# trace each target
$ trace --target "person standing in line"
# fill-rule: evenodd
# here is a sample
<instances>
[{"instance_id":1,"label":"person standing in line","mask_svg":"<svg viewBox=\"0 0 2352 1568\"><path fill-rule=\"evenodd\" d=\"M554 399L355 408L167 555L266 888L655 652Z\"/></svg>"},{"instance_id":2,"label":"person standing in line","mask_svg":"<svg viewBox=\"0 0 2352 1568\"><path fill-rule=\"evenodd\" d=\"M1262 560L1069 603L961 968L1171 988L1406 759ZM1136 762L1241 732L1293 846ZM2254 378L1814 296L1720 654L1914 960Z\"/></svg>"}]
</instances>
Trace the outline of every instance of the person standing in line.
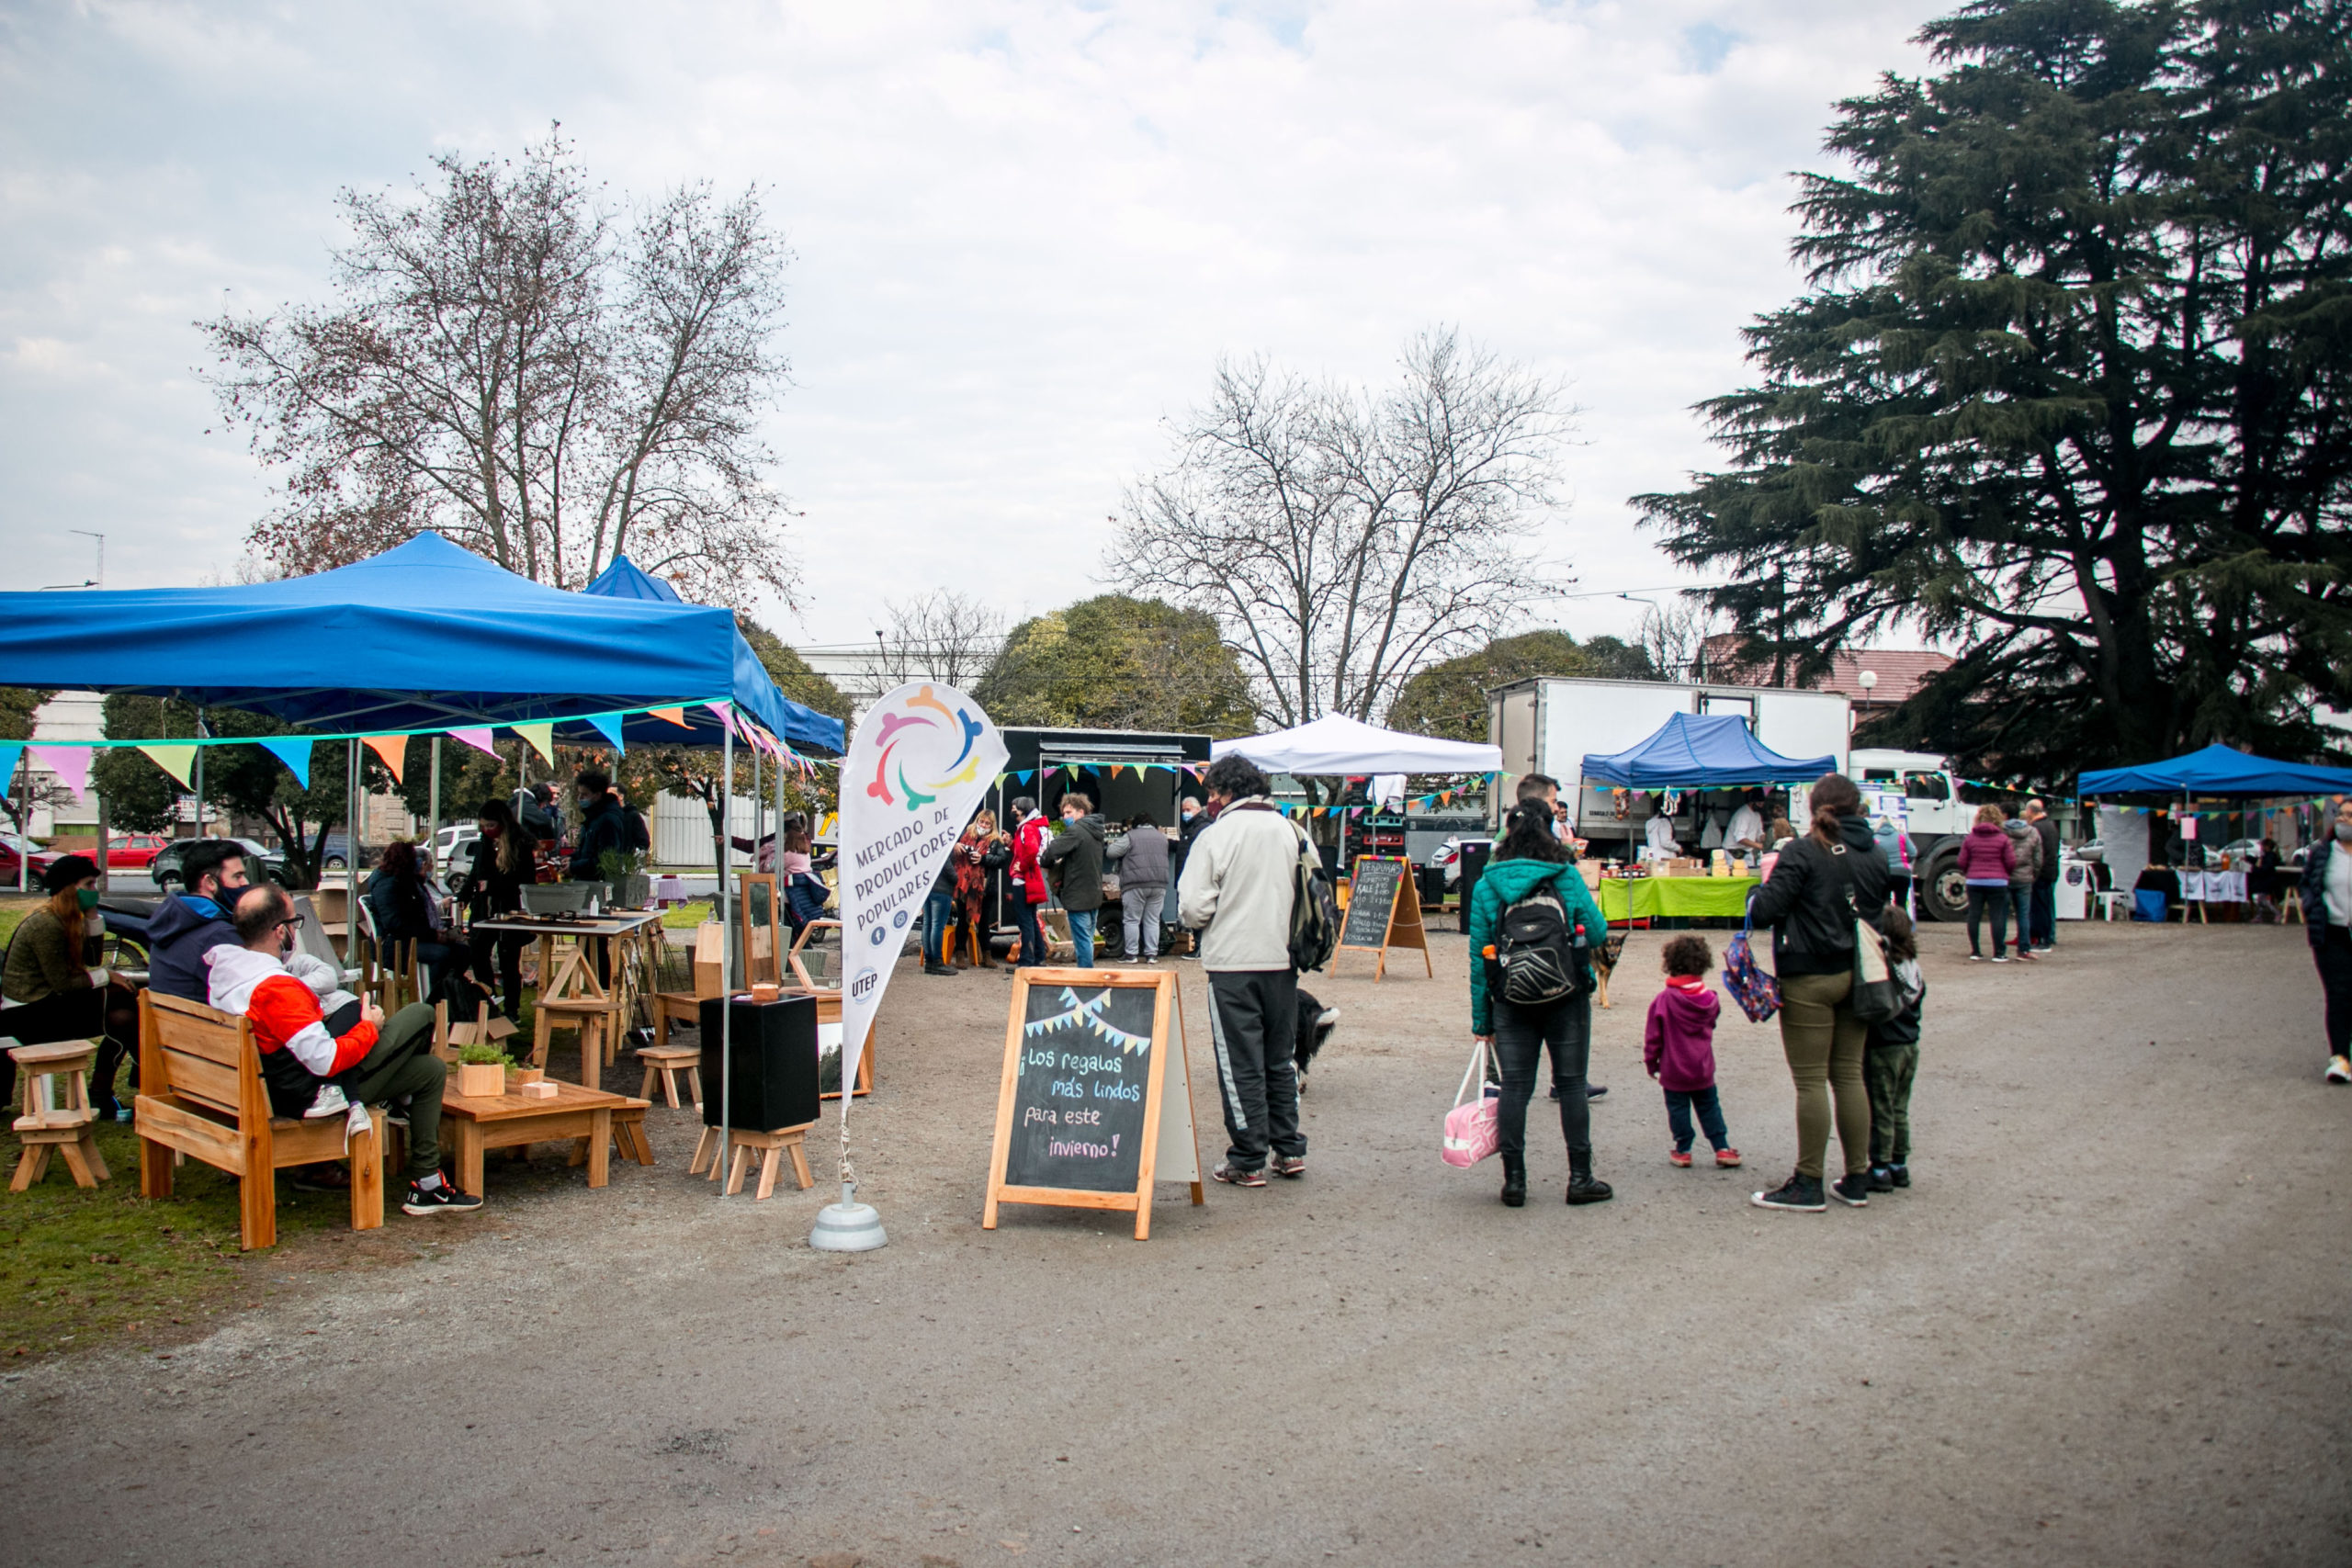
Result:
<instances>
[{"instance_id":1,"label":"person standing in line","mask_svg":"<svg viewBox=\"0 0 2352 1568\"><path fill-rule=\"evenodd\" d=\"M1712 1043L1720 1006L1716 994L1704 981L1713 958L1705 940L1690 933L1670 938L1661 954L1667 983L1651 1005L1645 1029L1645 1066L1665 1096L1673 1142L1668 1162L1685 1169L1692 1166L1693 1116L1712 1146L1716 1166L1728 1168L1742 1164L1738 1151L1730 1145L1715 1082L1716 1066Z\"/></svg>"},{"instance_id":2,"label":"person standing in line","mask_svg":"<svg viewBox=\"0 0 2352 1568\"><path fill-rule=\"evenodd\" d=\"M1825 1211L1824 1168L1833 1113L1847 1174L1827 1188L1840 1201L1858 1208L1868 1204L1870 1113L1862 1070L1867 1028L1851 1008L1856 920L1882 921L1886 906L1887 873L1856 786L1846 775L1831 773L1813 786L1811 829L1781 852L1771 876L1752 897L1749 913L1754 924L1773 927L1774 968L1782 998L1780 1021L1784 1053L1795 1089L1799 1153L1795 1172L1780 1189L1753 1194L1750 1201L1763 1208L1809 1212ZM1994 839L2006 851L2007 841L1995 813Z\"/></svg>"},{"instance_id":3,"label":"person standing in line","mask_svg":"<svg viewBox=\"0 0 2352 1568\"><path fill-rule=\"evenodd\" d=\"M1567 851L1553 833L1551 810L1540 793L1521 797L1472 895L1469 929L1472 1032L1493 1048L1503 1081L1498 1111L1498 1150L1505 1165L1501 1201L1521 1207L1526 1199L1525 1126L1539 1062L1548 1048L1570 1170L1565 1201L1572 1206L1604 1201L1613 1195L1611 1186L1594 1178L1587 1083L1590 1042L1589 948L1606 939L1606 923ZM1574 959L1578 985L1573 993L1541 1005L1521 1005L1497 994L1491 955L1503 939L1507 914L1522 905L1556 905L1565 940L1584 944Z\"/></svg>"},{"instance_id":4,"label":"person standing in line","mask_svg":"<svg viewBox=\"0 0 2352 1568\"><path fill-rule=\"evenodd\" d=\"M1124 942L1123 961L1128 963L1157 961L1170 872L1169 839L1147 812L1133 818L1124 835L1125 849L1118 860Z\"/></svg>"},{"instance_id":5,"label":"person standing in line","mask_svg":"<svg viewBox=\"0 0 2352 1568\"><path fill-rule=\"evenodd\" d=\"M922 938L923 974L933 976L956 976L958 972L947 960L954 916L956 864L952 854L944 859L925 900Z\"/></svg>"},{"instance_id":6,"label":"person standing in line","mask_svg":"<svg viewBox=\"0 0 2352 1568\"><path fill-rule=\"evenodd\" d=\"M2030 920L2027 930L2033 950L2041 953L2053 948L2056 919L2055 886L2061 867L2062 855L2057 825L2040 798L2027 800L2022 814L2034 829L2040 841L2041 858L2030 893Z\"/></svg>"},{"instance_id":7,"label":"person standing in line","mask_svg":"<svg viewBox=\"0 0 2352 1568\"><path fill-rule=\"evenodd\" d=\"M2007 964L2004 952L2009 931L2009 878L2017 871L2018 851L2001 827L2001 808L1989 802L1976 808L1976 819L1960 841L1960 875L1968 885L1968 955L1971 963L1981 962L1985 953L1976 942L1977 921L1989 909L1993 918L1993 963Z\"/></svg>"},{"instance_id":8,"label":"person standing in line","mask_svg":"<svg viewBox=\"0 0 2352 1568\"><path fill-rule=\"evenodd\" d=\"M1034 798L1025 795L1014 798L1009 805L1015 824L1010 875L1014 916L1020 937L1018 964L1031 966L1045 964L1047 951L1038 914L1048 896L1046 877L1038 860L1047 835L1046 818L1038 811Z\"/></svg>"},{"instance_id":9,"label":"person standing in line","mask_svg":"<svg viewBox=\"0 0 2352 1568\"><path fill-rule=\"evenodd\" d=\"M2324 1021L2328 1061L2324 1075L2327 1082L2352 1085L2352 796L2337 798L2331 833L2307 851L2300 889L2307 936L2322 983L2324 1000Z\"/></svg>"},{"instance_id":10,"label":"person standing in line","mask_svg":"<svg viewBox=\"0 0 2352 1568\"><path fill-rule=\"evenodd\" d=\"M1179 886L1179 921L1200 935L1199 953L1209 981L1211 1038L1230 1147L1211 1174L1221 1182L1257 1189L1267 1185L1267 1170L1294 1179L1306 1174L1306 1141L1300 1129L1295 1051L1297 982L1290 948L1298 865L1305 837L1273 807L1267 775L1243 757L1230 755L1215 761L1204 780L1216 819L1192 845Z\"/></svg>"},{"instance_id":11,"label":"person standing in line","mask_svg":"<svg viewBox=\"0 0 2352 1568\"><path fill-rule=\"evenodd\" d=\"M1870 1189L1874 1194L1911 1186L1907 1165L1910 1149L1908 1106L1916 1076L1926 983L1917 962L1916 929L1907 912L1896 906L1889 910L1882 924L1893 976L1901 994L1903 1008L1894 1018L1871 1025L1865 1053L1864 1076L1871 1111Z\"/></svg>"},{"instance_id":12,"label":"person standing in line","mask_svg":"<svg viewBox=\"0 0 2352 1568\"><path fill-rule=\"evenodd\" d=\"M1055 889L1069 917L1078 968L1094 967L1097 921L1103 900L1102 879L1107 834L1103 818L1094 811L1091 796L1074 791L1062 796L1059 811L1065 830L1043 846L1038 860L1053 879Z\"/></svg>"},{"instance_id":13,"label":"person standing in line","mask_svg":"<svg viewBox=\"0 0 2352 1568\"><path fill-rule=\"evenodd\" d=\"M2007 818L2002 826L2015 852L2015 865L2010 874L2009 899L2016 926L2015 956L2021 961L2035 962L2030 940L2030 912L2041 863L2041 843L2038 832L2021 817Z\"/></svg>"},{"instance_id":14,"label":"person standing in line","mask_svg":"<svg viewBox=\"0 0 2352 1568\"><path fill-rule=\"evenodd\" d=\"M1874 826L1874 840L1886 860L1889 873L1889 900L1894 907L1907 910L1910 907L1910 894L1913 882L1914 859L1912 843L1904 829L1890 817L1881 816Z\"/></svg>"},{"instance_id":15,"label":"person standing in line","mask_svg":"<svg viewBox=\"0 0 2352 1568\"><path fill-rule=\"evenodd\" d=\"M989 874L1009 863L1010 845L998 830L993 813L984 808L978 812L950 853L955 868L955 895L960 918L950 945L950 961L956 952L969 950L977 967L996 967L989 944L992 923L986 915Z\"/></svg>"}]
</instances>

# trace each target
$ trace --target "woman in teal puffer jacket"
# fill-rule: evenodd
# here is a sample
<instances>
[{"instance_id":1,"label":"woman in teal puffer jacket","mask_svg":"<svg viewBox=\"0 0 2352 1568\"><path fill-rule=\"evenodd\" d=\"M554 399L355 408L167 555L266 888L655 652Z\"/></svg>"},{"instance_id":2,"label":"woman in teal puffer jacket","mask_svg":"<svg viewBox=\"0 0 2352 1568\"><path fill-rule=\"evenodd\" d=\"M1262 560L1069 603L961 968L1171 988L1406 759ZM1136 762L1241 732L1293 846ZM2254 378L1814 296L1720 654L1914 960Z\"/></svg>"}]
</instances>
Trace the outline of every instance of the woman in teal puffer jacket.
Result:
<instances>
[{"instance_id":1,"label":"woman in teal puffer jacket","mask_svg":"<svg viewBox=\"0 0 2352 1568\"><path fill-rule=\"evenodd\" d=\"M1538 1063L1547 1044L1571 1171L1565 1200L1570 1204L1599 1202L1612 1197L1611 1188L1593 1178L1586 1081L1590 1044L1590 977L1588 961L1577 953L1580 986L1574 995L1543 1006L1521 1006L1490 992L1487 953L1496 946L1505 908L1544 889L1557 897L1573 938L1581 932L1588 951L1606 939L1606 923L1566 849L1554 835L1551 810L1541 800L1515 808L1505 835L1475 887L1470 907L1471 1000L1473 1035L1494 1045L1503 1086L1498 1109L1498 1149L1504 1163L1503 1203L1521 1207L1526 1196L1525 1125Z\"/></svg>"}]
</instances>

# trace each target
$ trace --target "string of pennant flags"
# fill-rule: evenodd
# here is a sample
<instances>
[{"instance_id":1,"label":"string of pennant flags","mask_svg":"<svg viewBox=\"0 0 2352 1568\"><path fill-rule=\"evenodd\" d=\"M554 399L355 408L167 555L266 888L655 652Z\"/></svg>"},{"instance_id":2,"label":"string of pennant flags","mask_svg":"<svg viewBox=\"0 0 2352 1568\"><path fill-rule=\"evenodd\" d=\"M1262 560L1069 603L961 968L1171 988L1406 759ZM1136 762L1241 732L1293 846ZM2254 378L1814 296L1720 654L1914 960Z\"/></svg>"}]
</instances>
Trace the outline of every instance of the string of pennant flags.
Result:
<instances>
[{"instance_id":1,"label":"string of pennant flags","mask_svg":"<svg viewBox=\"0 0 2352 1568\"><path fill-rule=\"evenodd\" d=\"M1176 773L1197 779L1205 774L1208 763L1102 763L1095 764L1067 764L1008 771L996 776L997 786L1027 784L1055 776L1072 782L1087 772L1114 781L1123 771L1142 779L1154 774ZM1474 788L1493 783L1500 774L1466 775L1472 782L1461 786L1405 797L1405 805L1426 808L1451 804ZM1359 819L1371 808L1366 806L1327 807L1275 802L1276 808L1287 817L1303 819L1341 816Z\"/></svg>"},{"instance_id":2,"label":"string of pennant flags","mask_svg":"<svg viewBox=\"0 0 2352 1568\"><path fill-rule=\"evenodd\" d=\"M495 745L496 731L503 730L530 746L547 762L553 764L555 724L583 722L594 728L617 755L624 753L623 720L641 714L691 729L686 709L701 706L745 744L803 773L814 773L813 761L723 701L626 709L531 723L373 732L310 733L272 737L204 737L155 739L107 739L70 742L0 741L0 788L15 777L21 757L51 774L76 795L84 793L97 751L127 749L141 751L184 787L192 789L196 759L203 749L254 745L275 756L308 790L312 746L320 742L358 741L378 757L399 783L403 781L408 740L419 737L449 737L503 761Z\"/></svg>"}]
</instances>

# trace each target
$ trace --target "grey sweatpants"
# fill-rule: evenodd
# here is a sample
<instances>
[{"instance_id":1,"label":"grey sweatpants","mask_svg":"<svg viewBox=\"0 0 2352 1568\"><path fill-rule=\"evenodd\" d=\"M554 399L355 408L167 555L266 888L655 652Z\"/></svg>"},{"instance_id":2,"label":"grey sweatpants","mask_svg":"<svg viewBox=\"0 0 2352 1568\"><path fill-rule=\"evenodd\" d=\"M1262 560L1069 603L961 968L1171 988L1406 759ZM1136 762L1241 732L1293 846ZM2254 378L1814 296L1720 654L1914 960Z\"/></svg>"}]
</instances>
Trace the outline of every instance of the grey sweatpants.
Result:
<instances>
[{"instance_id":1,"label":"grey sweatpants","mask_svg":"<svg viewBox=\"0 0 2352 1568\"><path fill-rule=\"evenodd\" d=\"M1297 976L1288 968L1273 971L1222 971L1210 973L1210 1024L1224 1115L1229 1136L1228 1162L1238 1170L1257 1170L1265 1165L1270 1150L1286 1158L1304 1157L1306 1145L1300 1132L1295 1052Z\"/></svg>"}]
</instances>

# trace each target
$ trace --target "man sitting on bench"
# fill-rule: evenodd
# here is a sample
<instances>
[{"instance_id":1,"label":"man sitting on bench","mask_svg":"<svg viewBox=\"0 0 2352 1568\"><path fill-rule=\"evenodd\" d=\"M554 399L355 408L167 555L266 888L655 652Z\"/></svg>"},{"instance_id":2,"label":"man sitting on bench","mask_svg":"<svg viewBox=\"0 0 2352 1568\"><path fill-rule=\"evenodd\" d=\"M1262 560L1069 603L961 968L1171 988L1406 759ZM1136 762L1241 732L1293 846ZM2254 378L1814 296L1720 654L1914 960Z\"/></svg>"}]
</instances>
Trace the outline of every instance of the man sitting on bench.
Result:
<instances>
[{"instance_id":1,"label":"man sitting on bench","mask_svg":"<svg viewBox=\"0 0 2352 1568\"><path fill-rule=\"evenodd\" d=\"M274 1115L300 1118L312 1108L325 1082L339 1088L359 1116L370 1102L407 1100L409 1190L401 1209L411 1215L470 1213L482 1207L482 1199L458 1191L439 1171L438 1131L447 1074L445 1064L429 1051L435 1016L431 1006L413 1003L389 1019L369 1000L340 1036L329 1030L313 990L287 970L282 954L291 950L299 921L288 894L271 883L245 892L235 907L235 928L242 946L215 948L204 956L210 968L209 1005L248 1020Z\"/></svg>"}]
</instances>

